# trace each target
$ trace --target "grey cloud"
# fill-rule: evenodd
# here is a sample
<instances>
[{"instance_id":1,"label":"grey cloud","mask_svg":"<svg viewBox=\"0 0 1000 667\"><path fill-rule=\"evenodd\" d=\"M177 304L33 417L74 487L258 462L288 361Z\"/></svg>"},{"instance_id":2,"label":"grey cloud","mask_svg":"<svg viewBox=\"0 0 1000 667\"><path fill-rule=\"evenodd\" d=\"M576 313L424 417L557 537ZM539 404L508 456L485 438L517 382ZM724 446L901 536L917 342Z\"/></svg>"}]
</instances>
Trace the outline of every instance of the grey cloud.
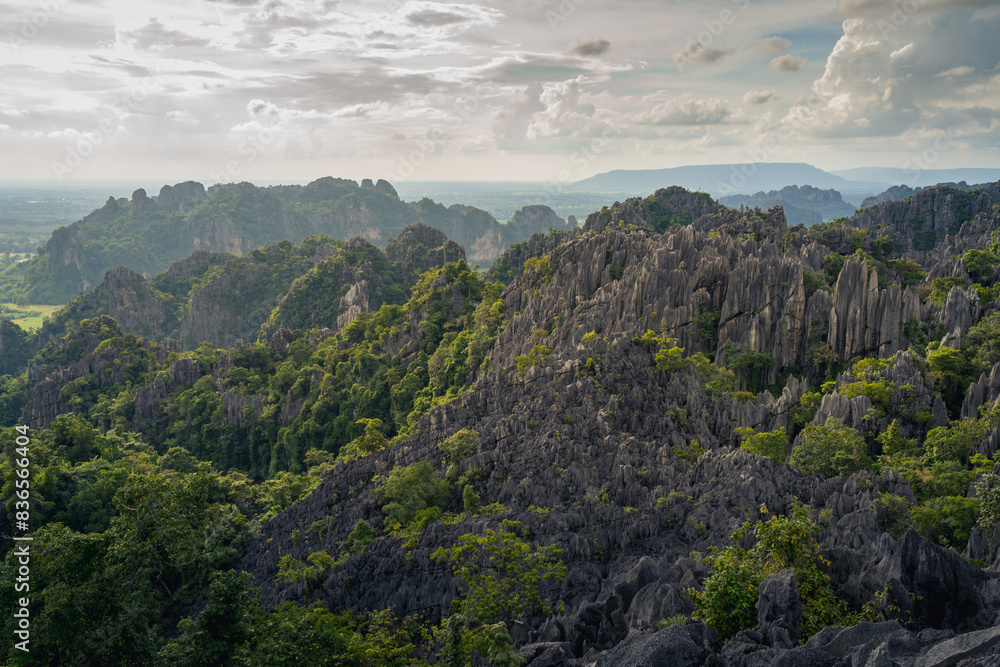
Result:
<instances>
[{"instance_id":1,"label":"grey cloud","mask_svg":"<svg viewBox=\"0 0 1000 667\"><path fill-rule=\"evenodd\" d=\"M909 0L909 2L891 3L884 0L838 0L836 8L833 13L833 17L842 20L861 16L871 18L883 18L890 21L893 14L898 12L905 16L910 16L919 11L931 10L981 9L995 6L995 0ZM915 3L916 8L912 10L906 9Z\"/></svg>"},{"instance_id":2,"label":"grey cloud","mask_svg":"<svg viewBox=\"0 0 1000 667\"><path fill-rule=\"evenodd\" d=\"M430 10L426 10L412 13L407 16L407 20L412 24L422 26L442 26L465 22L468 18L459 14Z\"/></svg>"},{"instance_id":3,"label":"grey cloud","mask_svg":"<svg viewBox=\"0 0 1000 667\"><path fill-rule=\"evenodd\" d=\"M208 46L210 40L193 36L180 31L168 29L155 18L151 18L148 24L137 30L123 33L124 37L131 42L134 47L141 50L154 49L204 47Z\"/></svg>"},{"instance_id":4,"label":"grey cloud","mask_svg":"<svg viewBox=\"0 0 1000 667\"><path fill-rule=\"evenodd\" d=\"M791 42L784 38L774 36L764 38L759 42L765 52L773 55L785 53L791 47Z\"/></svg>"},{"instance_id":5,"label":"grey cloud","mask_svg":"<svg viewBox=\"0 0 1000 667\"><path fill-rule=\"evenodd\" d=\"M494 120L493 130L498 148L506 149L525 149L527 131L532 121L534 114L546 110L546 105L541 100L542 88L540 84L532 83L524 91L516 95L512 102L498 113Z\"/></svg>"},{"instance_id":6,"label":"grey cloud","mask_svg":"<svg viewBox=\"0 0 1000 667\"><path fill-rule=\"evenodd\" d=\"M692 40L687 43L683 49L674 54L673 59L676 64L680 66L693 63L698 64L703 64L714 63L735 52L735 48L721 49L702 45L700 42Z\"/></svg>"},{"instance_id":7,"label":"grey cloud","mask_svg":"<svg viewBox=\"0 0 1000 667\"><path fill-rule=\"evenodd\" d=\"M574 42L571 46L570 52L576 55L587 57L594 57L602 55L610 49L611 43L604 39L594 39Z\"/></svg>"},{"instance_id":8,"label":"grey cloud","mask_svg":"<svg viewBox=\"0 0 1000 667\"><path fill-rule=\"evenodd\" d=\"M800 71L807 66L807 60L801 57L789 55L783 55L772 59L769 64L771 71L779 73L788 72L795 72Z\"/></svg>"}]
</instances>

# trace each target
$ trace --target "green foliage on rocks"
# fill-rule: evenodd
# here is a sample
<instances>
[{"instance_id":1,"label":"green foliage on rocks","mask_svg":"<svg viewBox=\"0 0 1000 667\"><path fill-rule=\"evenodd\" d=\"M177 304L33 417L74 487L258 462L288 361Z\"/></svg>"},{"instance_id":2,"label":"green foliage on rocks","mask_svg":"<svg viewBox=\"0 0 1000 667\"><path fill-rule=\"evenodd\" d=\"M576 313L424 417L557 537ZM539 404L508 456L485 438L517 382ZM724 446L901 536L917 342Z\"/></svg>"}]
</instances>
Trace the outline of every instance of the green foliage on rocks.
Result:
<instances>
[{"instance_id":1,"label":"green foliage on rocks","mask_svg":"<svg viewBox=\"0 0 1000 667\"><path fill-rule=\"evenodd\" d=\"M795 503L786 516L771 515L766 521L744 522L731 538L735 545L722 549L715 549L703 559L712 569L712 574L706 579L702 590L689 589L685 591L695 603L693 618L702 620L726 639L741 631L757 624L757 603L759 586L768 576L787 568L794 569L799 586L803 610L803 637L808 638L826 626L852 623L846 603L834 595L829 576L822 568L830 564L822 555L817 539L819 528L809 517L806 507ZM738 544L745 537L753 538L755 544L747 550ZM762 507L761 513L767 515L767 507Z\"/></svg>"}]
</instances>

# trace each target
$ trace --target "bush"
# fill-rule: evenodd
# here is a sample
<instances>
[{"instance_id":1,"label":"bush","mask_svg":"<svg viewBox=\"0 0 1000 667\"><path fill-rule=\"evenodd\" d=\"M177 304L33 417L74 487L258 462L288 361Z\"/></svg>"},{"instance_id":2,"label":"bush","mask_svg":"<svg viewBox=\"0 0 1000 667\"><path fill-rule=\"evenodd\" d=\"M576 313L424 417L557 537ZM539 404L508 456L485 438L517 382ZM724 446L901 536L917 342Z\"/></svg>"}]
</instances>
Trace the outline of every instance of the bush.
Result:
<instances>
[{"instance_id":1,"label":"bush","mask_svg":"<svg viewBox=\"0 0 1000 667\"><path fill-rule=\"evenodd\" d=\"M757 604L760 584L770 575L788 568L794 568L799 585L803 608L803 638L808 638L826 626L851 624L855 620L848 616L845 602L834 595L829 575L819 568L830 564L822 555L817 539L819 527L810 520L806 507L796 502L785 517L772 516L766 521L744 522L731 538L735 544L723 550L716 549L703 560L712 568L712 574L704 581L704 590L686 589L685 593L695 602L694 619L702 620L725 638L731 637L741 630L753 627L757 624ZM751 535L756 537L756 544L748 551L738 546L740 541ZM766 515L766 506L760 509Z\"/></svg>"},{"instance_id":2,"label":"bush","mask_svg":"<svg viewBox=\"0 0 1000 667\"><path fill-rule=\"evenodd\" d=\"M360 426L364 426L364 433L343 447L338 457L338 461L347 461L366 456L386 448L390 445L381 430L383 423L381 419L375 418L363 418L354 422Z\"/></svg>"},{"instance_id":3,"label":"bush","mask_svg":"<svg viewBox=\"0 0 1000 667\"><path fill-rule=\"evenodd\" d=\"M872 502L879 528L889 533L898 540L912 525L910 510L910 502L904 497L884 492Z\"/></svg>"},{"instance_id":4,"label":"bush","mask_svg":"<svg viewBox=\"0 0 1000 667\"><path fill-rule=\"evenodd\" d=\"M432 554L432 560L451 565L454 574L465 584L466 590L459 607L469 620L484 624L503 621L508 627L519 615L549 610L549 606L539 591L540 584L549 577L562 583L567 573L567 566L557 559L563 551L554 546L534 547L524 538L525 531L519 522L502 521L498 530L486 529L483 534L467 534L460 537L458 546L448 549L439 549Z\"/></svg>"},{"instance_id":5,"label":"bush","mask_svg":"<svg viewBox=\"0 0 1000 667\"><path fill-rule=\"evenodd\" d=\"M412 465L394 468L376 492L379 499L383 504L384 521L386 529L397 534L406 529L421 511L436 505L446 497L449 486L446 480L437 478L433 467L427 460Z\"/></svg>"},{"instance_id":6,"label":"bush","mask_svg":"<svg viewBox=\"0 0 1000 667\"><path fill-rule=\"evenodd\" d=\"M355 554L361 551L377 537L375 530L364 519L360 519L352 530L344 544L344 549L350 554Z\"/></svg>"},{"instance_id":7,"label":"bush","mask_svg":"<svg viewBox=\"0 0 1000 667\"><path fill-rule=\"evenodd\" d=\"M478 432L464 428L450 436L440 443L439 447L444 454L447 461L451 463L457 463L469 457L475 452L478 436Z\"/></svg>"},{"instance_id":8,"label":"bush","mask_svg":"<svg viewBox=\"0 0 1000 667\"><path fill-rule=\"evenodd\" d=\"M979 512L979 499L960 496L947 496L930 499L925 504L912 509L911 514L914 527L921 535L934 542L962 551L968 542L972 528L976 523Z\"/></svg>"},{"instance_id":9,"label":"bush","mask_svg":"<svg viewBox=\"0 0 1000 667\"><path fill-rule=\"evenodd\" d=\"M845 426L840 419L830 418L825 425L808 424L803 430L801 444L792 451L790 462L806 476L818 472L830 477L845 477L862 470L869 470L874 466L874 462L867 452L867 446L861 434L855 429Z\"/></svg>"},{"instance_id":10,"label":"bush","mask_svg":"<svg viewBox=\"0 0 1000 667\"><path fill-rule=\"evenodd\" d=\"M528 355L523 355L516 357L518 375L523 378L529 367L536 366L545 366L551 355L551 351L547 346L541 345L537 345L532 348Z\"/></svg>"},{"instance_id":11,"label":"bush","mask_svg":"<svg viewBox=\"0 0 1000 667\"><path fill-rule=\"evenodd\" d=\"M785 427L781 427L777 431L756 433L752 428L736 428L736 434L742 439L741 450L770 458L780 464L784 464L788 453L788 440Z\"/></svg>"},{"instance_id":12,"label":"bush","mask_svg":"<svg viewBox=\"0 0 1000 667\"><path fill-rule=\"evenodd\" d=\"M463 493L462 497L463 501L463 508L469 512L475 512L479 509L480 503L480 498L471 484L467 484L463 489Z\"/></svg>"}]
</instances>

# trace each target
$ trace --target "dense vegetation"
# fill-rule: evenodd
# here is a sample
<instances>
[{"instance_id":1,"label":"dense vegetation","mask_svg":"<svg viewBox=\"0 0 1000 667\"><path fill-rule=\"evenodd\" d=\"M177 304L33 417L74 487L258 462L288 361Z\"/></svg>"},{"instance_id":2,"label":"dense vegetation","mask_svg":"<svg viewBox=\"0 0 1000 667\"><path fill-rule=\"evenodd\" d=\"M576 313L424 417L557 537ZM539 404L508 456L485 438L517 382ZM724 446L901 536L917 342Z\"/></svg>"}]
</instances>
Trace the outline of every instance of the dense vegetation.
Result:
<instances>
[{"instance_id":1,"label":"dense vegetation","mask_svg":"<svg viewBox=\"0 0 1000 667\"><path fill-rule=\"evenodd\" d=\"M663 625L695 619L727 638L756 625L759 586L771 575L791 569L802 598L802 640L831 625L890 618L915 625L877 595L861 601L843 597L825 545L834 516L787 497L774 506L728 507L714 492L690 497L669 486L685 475L708 487L720 472L706 473L714 451L734 452L775 479L844 478L863 491L897 485L862 502L878 529L895 539L911 531L957 552L1000 520L1000 480L990 439L1000 422L995 394L971 404L969 388L1000 364L998 213L988 210L962 222L987 228L952 256L916 261L898 238L842 221L790 231L777 214L719 210L679 232L716 254L747 252L773 263L808 257L765 287L784 299L824 304L845 293L897 294L917 305L898 350L847 347L834 322L805 322L791 352L739 321L711 284L692 284L698 300L649 314L621 286L667 255L662 239L695 216L654 196L594 216L639 213L608 230L542 235L511 249L486 276L434 243L383 252L371 244L308 236L299 247L285 241L234 259L204 254L138 285L163 306L165 329L146 335L108 315L108 303L88 293L65 308L34 338L7 322L0 323L3 532L13 533L19 461L14 425L31 424L32 652L2 654L9 664L198 664L465 665L477 654L498 665L518 664L523 633L597 595L615 557L656 554L652 540L699 547L698 580L676 597L684 613ZM328 588L349 588L397 554L453 584L450 608L433 601L415 613L388 605L330 609L323 601ZM231 346L181 346L170 339L206 292L235 284L261 306L252 335ZM0 569L0 604L13 608L17 559L9 552ZM248 553L273 560L266 580L244 573ZM516 460L531 460L538 477L496 472ZM515 406L503 415L462 412L467 404ZM310 501L329 503L322 517L307 513ZM941 321L964 321L957 341ZM351 310L341 302L350 290L363 295ZM629 536L612 543L610 523ZM536 506L539 493L563 502ZM696 269L676 264L673 277ZM324 199L299 203L322 210Z\"/></svg>"}]
</instances>

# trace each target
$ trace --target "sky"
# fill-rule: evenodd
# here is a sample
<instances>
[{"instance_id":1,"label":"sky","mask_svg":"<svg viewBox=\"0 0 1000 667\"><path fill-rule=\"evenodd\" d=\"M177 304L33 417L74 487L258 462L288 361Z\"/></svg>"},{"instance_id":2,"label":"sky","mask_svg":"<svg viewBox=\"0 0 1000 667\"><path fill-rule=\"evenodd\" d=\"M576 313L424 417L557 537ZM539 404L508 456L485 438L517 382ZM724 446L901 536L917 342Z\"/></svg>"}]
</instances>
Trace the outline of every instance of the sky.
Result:
<instances>
[{"instance_id":1,"label":"sky","mask_svg":"<svg viewBox=\"0 0 1000 667\"><path fill-rule=\"evenodd\" d=\"M355 179L573 182L611 169L642 169L744 162L808 162L825 170L872 166L908 168L916 159L933 168L1000 167L1000 1L984 0L488 0L456 3L415 0L0 0L0 179L177 179L210 183L249 180L307 181L326 175Z\"/></svg>"}]
</instances>

